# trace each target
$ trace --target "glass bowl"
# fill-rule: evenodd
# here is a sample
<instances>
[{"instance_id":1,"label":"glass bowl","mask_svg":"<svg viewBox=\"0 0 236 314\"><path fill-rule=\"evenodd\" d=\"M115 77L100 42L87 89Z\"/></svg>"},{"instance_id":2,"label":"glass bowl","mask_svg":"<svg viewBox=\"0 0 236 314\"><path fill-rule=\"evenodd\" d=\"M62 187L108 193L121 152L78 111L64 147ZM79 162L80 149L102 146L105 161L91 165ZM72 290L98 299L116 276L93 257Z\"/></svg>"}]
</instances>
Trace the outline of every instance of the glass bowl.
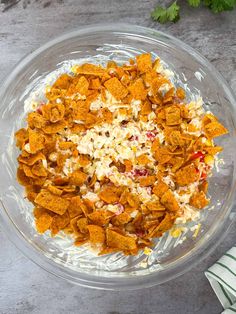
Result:
<instances>
[{"instance_id":1,"label":"glass bowl","mask_svg":"<svg viewBox=\"0 0 236 314\"><path fill-rule=\"evenodd\" d=\"M235 217L235 212L232 208L235 188L235 99L226 82L210 63L197 52L182 42L170 36L158 31L133 25L119 24L109 24L82 28L64 35L49 42L42 47L25 57L11 72L2 85L0 93L1 144L0 148L1 162L0 198L2 207L0 214L3 229L9 237L23 253L47 271L71 282L89 287L104 289L135 289L152 286L169 280L185 272L207 255L216 246L228 229ZM188 223L188 230L178 238L173 238L166 234L156 242L156 246L152 254L146 257L142 252L137 256L129 257L118 254L107 255L98 257L84 247L77 248L72 245L73 241L69 237L57 236L51 239L48 233L41 235L37 234L33 224L32 205L24 198L23 189L16 181L17 156L19 152L15 147L13 134L19 128L25 125L25 116L29 106L29 99L36 100L41 97L40 84L47 84L54 80L60 73L68 69L73 63L86 61L104 64L109 60L124 62L144 51L150 52L164 60L176 74L174 78L181 82L187 93L200 93L204 100L206 109L211 110L229 130L229 134L215 141L224 147L224 151L220 156L224 162L218 162L217 168L210 179L210 189L211 203L210 208L202 211L200 220L201 228L197 237L193 237L193 224ZM46 76L53 71L53 76Z\"/></svg>"}]
</instances>

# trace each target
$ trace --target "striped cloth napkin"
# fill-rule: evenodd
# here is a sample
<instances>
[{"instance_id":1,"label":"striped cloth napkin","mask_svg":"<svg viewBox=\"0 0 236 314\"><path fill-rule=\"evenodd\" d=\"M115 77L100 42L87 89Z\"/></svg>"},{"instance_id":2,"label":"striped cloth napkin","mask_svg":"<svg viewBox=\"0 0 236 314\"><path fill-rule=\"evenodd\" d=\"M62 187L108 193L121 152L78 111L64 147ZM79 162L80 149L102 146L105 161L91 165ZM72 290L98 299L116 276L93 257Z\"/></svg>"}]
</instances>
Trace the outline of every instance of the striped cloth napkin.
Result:
<instances>
[{"instance_id":1,"label":"striped cloth napkin","mask_svg":"<svg viewBox=\"0 0 236 314\"><path fill-rule=\"evenodd\" d=\"M205 272L205 274L222 305L225 310L221 314L236 314L236 247L233 247L221 258L212 266Z\"/></svg>"}]
</instances>

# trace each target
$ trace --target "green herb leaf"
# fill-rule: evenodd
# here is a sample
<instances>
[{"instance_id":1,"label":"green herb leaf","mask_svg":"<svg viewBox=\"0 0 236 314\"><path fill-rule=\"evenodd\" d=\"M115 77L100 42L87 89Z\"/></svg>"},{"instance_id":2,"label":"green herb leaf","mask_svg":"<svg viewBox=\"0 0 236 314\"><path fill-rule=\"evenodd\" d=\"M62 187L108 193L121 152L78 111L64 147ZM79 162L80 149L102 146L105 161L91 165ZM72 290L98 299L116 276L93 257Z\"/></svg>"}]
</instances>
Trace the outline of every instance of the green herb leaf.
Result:
<instances>
[{"instance_id":1,"label":"green herb leaf","mask_svg":"<svg viewBox=\"0 0 236 314\"><path fill-rule=\"evenodd\" d=\"M220 12L233 10L236 5L236 0L205 0L204 3L207 6L215 13L220 13Z\"/></svg>"},{"instance_id":2,"label":"green herb leaf","mask_svg":"<svg viewBox=\"0 0 236 314\"><path fill-rule=\"evenodd\" d=\"M163 24L169 21L172 22L177 22L179 18L179 7L175 1L167 8L162 8L164 7L157 6L151 14L152 19L155 21L157 21Z\"/></svg>"},{"instance_id":3,"label":"green herb leaf","mask_svg":"<svg viewBox=\"0 0 236 314\"><path fill-rule=\"evenodd\" d=\"M193 7L198 7L200 5L201 1L202 0L188 0L188 4Z\"/></svg>"},{"instance_id":4,"label":"green herb leaf","mask_svg":"<svg viewBox=\"0 0 236 314\"><path fill-rule=\"evenodd\" d=\"M177 4L177 0L175 0L169 7L165 8L166 7L157 6L151 14L152 19L159 22L163 24L167 22L177 22L179 19L179 14L180 8ZM236 6L236 0L187 0L188 4L193 7L199 7L202 2L204 6L205 6L209 8L212 12L216 13L220 13L220 12L233 10Z\"/></svg>"},{"instance_id":5,"label":"green herb leaf","mask_svg":"<svg viewBox=\"0 0 236 314\"><path fill-rule=\"evenodd\" d=\"M151 12L151 16L154 21L157 21L163 24L167 22L168 20L166 10L167 12L167 10L159 6L158 6L154 9L155 10Z\"/></svg>"},{"instance_id":6,"label":"green herb leaf","mask_svg":"<svg viewBox=\"0 0 236 314\"><path fill-rule=\"evenodd\" d=\"M204 0L204 5L208 7L210 7L210 6L212 2L212 0Z\"/></svg>"}]
</instances>

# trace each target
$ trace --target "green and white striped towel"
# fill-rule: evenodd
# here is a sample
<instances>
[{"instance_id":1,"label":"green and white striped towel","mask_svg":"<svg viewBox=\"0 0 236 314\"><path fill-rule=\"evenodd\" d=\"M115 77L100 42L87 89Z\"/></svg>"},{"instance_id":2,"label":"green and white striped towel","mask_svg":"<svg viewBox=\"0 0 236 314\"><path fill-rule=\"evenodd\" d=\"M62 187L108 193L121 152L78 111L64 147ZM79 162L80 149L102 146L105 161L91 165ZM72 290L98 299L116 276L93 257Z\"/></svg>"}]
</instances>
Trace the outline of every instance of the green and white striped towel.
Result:
<instances>
[{"instance_id":1,"label":"green and white striped towel","mask_svg":"<svg viewBox=\"0 0 236 314\"><path fill-rule=\"evenodd\" d=\"M225 310L221 314L236 314L236 247L233 247L221 258L212 266L205 272L205 274L211 285L222 305Z\"/></svg>"}]
</instances>

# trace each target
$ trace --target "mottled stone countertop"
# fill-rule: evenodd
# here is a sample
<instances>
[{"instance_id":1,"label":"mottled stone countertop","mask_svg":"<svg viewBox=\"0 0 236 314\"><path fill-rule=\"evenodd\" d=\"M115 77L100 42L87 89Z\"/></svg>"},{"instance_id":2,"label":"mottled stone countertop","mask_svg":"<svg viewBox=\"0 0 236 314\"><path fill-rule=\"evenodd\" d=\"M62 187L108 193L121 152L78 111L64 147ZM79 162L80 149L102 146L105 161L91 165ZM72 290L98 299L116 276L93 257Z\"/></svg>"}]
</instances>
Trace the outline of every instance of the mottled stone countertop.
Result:
<instances>
[{"instance_id":1,"label":"mottled stone countertop","mask_svg":"<svg viewBox=\"0 0 236 314\"><path fill-rule=\"evenodd\" d=\"M0 0L0 82L5 78L11 68L25 55L55 36L88 24L104 22L126 22L162 30L177 37L196 49L212 62L216 68L220 71L234 90L236 90L236 11L215 15L204 8L194 10L189 8L183 0L182 19L176 24L160 25L150 20L150 12L157 3L168 3L168 1L146 0L50 0ZM0 228L0 314L23 314L28 313L39 314L58 314L62 313L97 314L188 314L192 313L211 314L219 314L222 309L203 272L227 250L235 243L236 226L234 226L226 238L213 253L189 272L170 282L148 289L133 291L110 292L98 290L91 290L65 283L55 277L48 274L22 255L6 237Z\"/></svg>"}]
</instances>

